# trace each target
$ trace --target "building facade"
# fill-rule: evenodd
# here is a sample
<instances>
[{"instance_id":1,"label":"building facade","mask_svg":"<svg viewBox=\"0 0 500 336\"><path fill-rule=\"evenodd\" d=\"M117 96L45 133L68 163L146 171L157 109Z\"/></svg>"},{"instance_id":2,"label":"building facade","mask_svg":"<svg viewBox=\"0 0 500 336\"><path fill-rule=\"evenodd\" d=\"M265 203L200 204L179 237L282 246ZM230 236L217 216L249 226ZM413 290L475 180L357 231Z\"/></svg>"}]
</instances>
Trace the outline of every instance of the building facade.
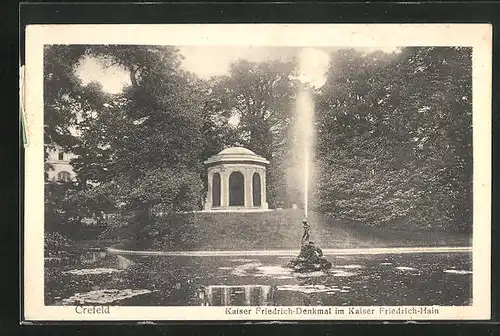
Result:
<instances>
[{"instance_id":1,"label":"building facade","mask_svg":"<svg viewBox=\"0 0 500 336\"><path fill-rule=\"evenodd\" d=\"M260 211L269 209L266 197L266 166L270 163L266 159L243 147L232 147L225 149L203 162L207 166L208 186L207 194L204 211Z\"/></svg>"},{"instance_id":2,"label":"building facade","mask_svg":"<svg viewBox=\"0 0 500 336\"><path fill-rule=\"evenodd\" d=\"M70 181L76 176L70 163L70 160L76 156L70 153L66 153L59 149L55 149L48 152L48 158L46 163L50 164L51 168L47 170L48 180L53 182L58 181Z\"/></svg>"}]
</instances>

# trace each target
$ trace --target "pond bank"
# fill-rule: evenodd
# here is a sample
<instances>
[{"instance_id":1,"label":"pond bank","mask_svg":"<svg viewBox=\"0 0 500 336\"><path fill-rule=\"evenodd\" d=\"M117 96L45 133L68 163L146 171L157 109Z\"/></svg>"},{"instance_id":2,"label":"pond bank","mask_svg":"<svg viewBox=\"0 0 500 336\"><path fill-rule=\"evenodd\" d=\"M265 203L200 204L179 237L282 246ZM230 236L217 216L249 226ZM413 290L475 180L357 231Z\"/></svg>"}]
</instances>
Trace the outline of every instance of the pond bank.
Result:
<instances>
[{"instance_id":1,"label":"pond bank","mask_svg":"<svg viewBox=\"0 0 500 336\"><path fill-rule=\"evenodd\" d=\"M263 250L241 251L138 251L128 250L110 247L106 250L110 253L121 255L154 256L194 256L198 257L205 256L293 256L297 254L297 250ZM442 253L465 252L472 252L472 247L400 247L398 248L367 248L345 249L323 249L324 255L359 255L382 254L396 254L419 253Z\"/></svg>"}]
</instances>

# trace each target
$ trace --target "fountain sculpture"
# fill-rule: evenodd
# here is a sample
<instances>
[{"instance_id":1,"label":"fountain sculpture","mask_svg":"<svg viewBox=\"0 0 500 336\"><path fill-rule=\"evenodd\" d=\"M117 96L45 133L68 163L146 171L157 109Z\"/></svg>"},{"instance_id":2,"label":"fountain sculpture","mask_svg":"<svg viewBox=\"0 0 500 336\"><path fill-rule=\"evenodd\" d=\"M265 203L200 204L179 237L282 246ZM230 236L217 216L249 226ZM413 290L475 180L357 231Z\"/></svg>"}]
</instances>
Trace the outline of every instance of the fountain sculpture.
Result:
<instances>
[{"instance_id":1,"label":"fountain sculpture","mask_svg":"<svg viewBox=\"0 0 500 336\"><path fill-rule=\"evenodd\" d=\"M314 241L310 240L310 226L307 219L303 219L303 225L304 231L301 242L301 247L300 252L298 256L287 263L287 267L291 268L299 272L304 272L322 270L327 270L332 267L332 263L327 260L323 255L322 249L315 245Z\"/></svg>"}]
</instances>

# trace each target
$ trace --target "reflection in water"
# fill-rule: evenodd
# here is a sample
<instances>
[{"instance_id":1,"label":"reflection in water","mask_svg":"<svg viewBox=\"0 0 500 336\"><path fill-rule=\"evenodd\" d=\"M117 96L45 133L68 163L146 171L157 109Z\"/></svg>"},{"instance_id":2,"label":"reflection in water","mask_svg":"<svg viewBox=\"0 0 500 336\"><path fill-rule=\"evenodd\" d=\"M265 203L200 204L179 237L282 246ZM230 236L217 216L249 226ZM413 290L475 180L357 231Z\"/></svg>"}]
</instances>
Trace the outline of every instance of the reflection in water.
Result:
<instances>
[{"instance_id":1,"label":"reflection in water","mask_svg":"<svg viewBox=\"0 0 500 336\"><path fill-rule=\"evenodd\" d=\"M233 286L219 285L212 285L200 290L199 297L201 300L201 305L206 306L264 306L272 304L272 287L267 285L237 285Z\"/></svg>"}]
</instances>

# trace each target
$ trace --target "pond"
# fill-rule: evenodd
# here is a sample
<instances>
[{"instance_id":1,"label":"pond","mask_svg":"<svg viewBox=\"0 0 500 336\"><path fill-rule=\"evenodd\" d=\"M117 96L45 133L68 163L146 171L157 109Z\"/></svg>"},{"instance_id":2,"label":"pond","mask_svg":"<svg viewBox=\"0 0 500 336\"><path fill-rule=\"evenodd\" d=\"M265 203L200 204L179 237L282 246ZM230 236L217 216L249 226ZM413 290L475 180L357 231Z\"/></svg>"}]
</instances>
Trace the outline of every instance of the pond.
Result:
<instances>
[{"instance_id":1,"label":"pond","mask_svg":"<svg viewBox=\"0 0 500 336\"><path fill-rule=\"evenodd\" d=\"M275 306L300 305L326 305L331 306L354 305L423 305L460 306L472 304L472 257L470 252L357 255L327 256L334 266L327 272L295 273L283 266L292 257L280 256L252 256L244 257L222 256L127 256L110 254L104 250L93 250L65 260L55 259L45 259L45 305L103 304L127 306L220 306L270 305Z\"/></svg>"}]
</instances>

